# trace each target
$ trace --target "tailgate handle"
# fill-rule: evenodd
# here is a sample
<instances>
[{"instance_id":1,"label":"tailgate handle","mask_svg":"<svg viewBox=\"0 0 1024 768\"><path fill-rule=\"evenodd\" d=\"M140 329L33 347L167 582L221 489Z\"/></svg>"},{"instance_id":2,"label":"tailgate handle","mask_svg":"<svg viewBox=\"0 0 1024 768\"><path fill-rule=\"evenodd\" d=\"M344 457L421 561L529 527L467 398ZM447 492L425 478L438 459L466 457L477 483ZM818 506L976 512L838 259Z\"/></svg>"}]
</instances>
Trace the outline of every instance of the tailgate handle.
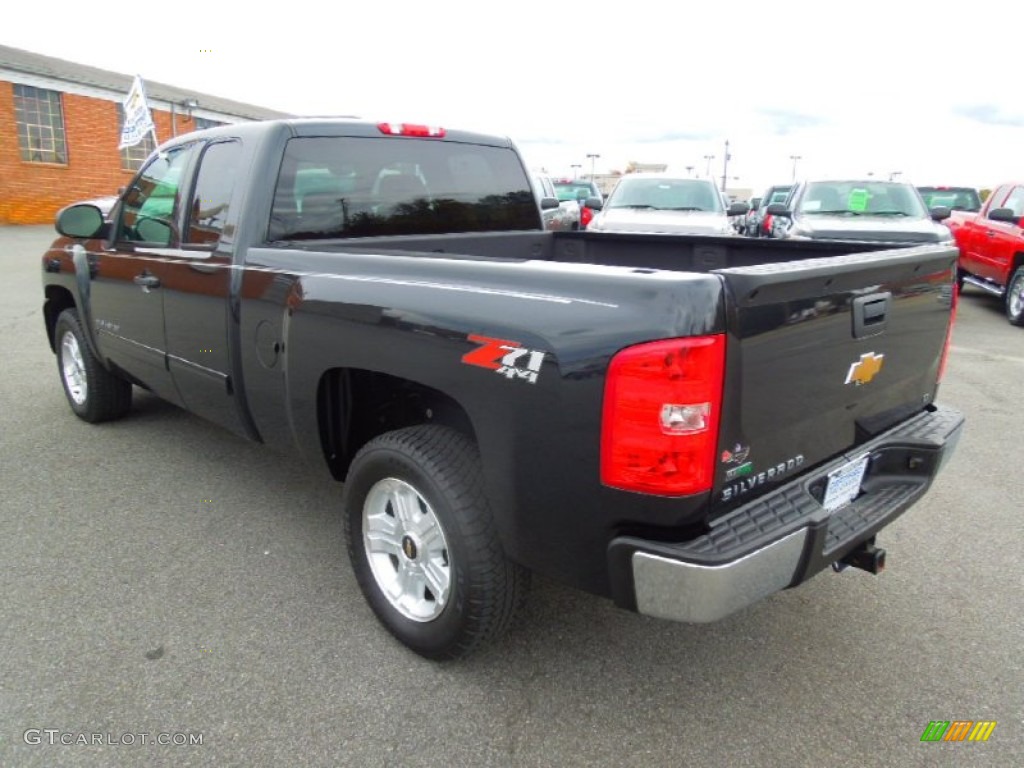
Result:
<instances>
[{"instance_id":1,"label":"tailgate handle","mask_svg":"<svg viewBox=\"0 0 1024 768\"><path fill-rule=\"evenodd\" d=\"M853 302L853 334L855 338L866 338L883 333L886 329L892 297L891 292L884 292L856 298Z\"/></svg>"}]
</instances>

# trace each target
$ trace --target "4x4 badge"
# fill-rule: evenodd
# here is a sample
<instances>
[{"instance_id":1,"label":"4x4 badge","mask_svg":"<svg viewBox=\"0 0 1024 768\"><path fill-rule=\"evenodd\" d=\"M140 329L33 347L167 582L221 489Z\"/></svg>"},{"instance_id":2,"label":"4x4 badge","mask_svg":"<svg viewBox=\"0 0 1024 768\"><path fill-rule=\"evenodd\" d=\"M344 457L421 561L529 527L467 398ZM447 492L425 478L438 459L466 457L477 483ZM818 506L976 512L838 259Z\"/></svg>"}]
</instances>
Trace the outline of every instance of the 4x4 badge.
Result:
<instances>
[{"instance_id":1,"label":"4x4 badge","mask_svg":"<svg viewBox=\"0 0 1024 768\"><path fill-rule=\"evenodd\" d=\"M884 359L884 354L880 355L876 355L872 351L861 355L859 360L850 366L845 382L845 384L853 383L858 386L871 382L876 375L881 371Z\"/></svg>"}]
</instances>

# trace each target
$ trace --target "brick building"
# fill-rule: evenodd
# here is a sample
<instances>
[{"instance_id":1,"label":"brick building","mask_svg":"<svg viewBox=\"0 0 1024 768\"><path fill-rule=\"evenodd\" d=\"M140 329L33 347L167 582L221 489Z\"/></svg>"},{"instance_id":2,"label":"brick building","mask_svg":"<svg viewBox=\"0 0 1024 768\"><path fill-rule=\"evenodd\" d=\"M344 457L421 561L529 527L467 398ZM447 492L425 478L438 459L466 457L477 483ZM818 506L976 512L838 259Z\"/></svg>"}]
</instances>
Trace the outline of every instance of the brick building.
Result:
<instances>
[{"instance_id":1,"label":"brick building","mask_svg":"<svg viewBox=\"0 0 1024 768\"><path fill-rule=\"evenodd\" d=\"M74 201L111 195L124 186L155 146L151 135L134 147L118 150L122 116L121 104L131 87L132 75L111 72L0 45L0 224L52 222L58 209ZM145 80L146 94L160 142L186 132L220 124L291 116L285 113Z\"/></svg>"}]
</instances>

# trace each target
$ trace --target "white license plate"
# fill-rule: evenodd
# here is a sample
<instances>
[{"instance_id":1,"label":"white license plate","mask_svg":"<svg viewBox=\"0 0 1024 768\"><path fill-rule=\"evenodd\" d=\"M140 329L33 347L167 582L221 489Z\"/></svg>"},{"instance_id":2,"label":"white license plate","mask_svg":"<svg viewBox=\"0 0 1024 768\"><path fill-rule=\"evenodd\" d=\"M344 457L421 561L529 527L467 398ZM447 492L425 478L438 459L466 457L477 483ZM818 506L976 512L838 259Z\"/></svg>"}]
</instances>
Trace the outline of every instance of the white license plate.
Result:
<instances>
[{"instance_id":1,"label":"white license plate","mask_svg":"<svg viewBox=\"0 0 1024 768\"><path fill-rule=\"evenodd\" d=\"M856 498L860 491L861 485L868 463L868 455L864 455L829 473L826 489L822 504L826 511L832 512L848 504Z\"/></svg>"}]
</instances>

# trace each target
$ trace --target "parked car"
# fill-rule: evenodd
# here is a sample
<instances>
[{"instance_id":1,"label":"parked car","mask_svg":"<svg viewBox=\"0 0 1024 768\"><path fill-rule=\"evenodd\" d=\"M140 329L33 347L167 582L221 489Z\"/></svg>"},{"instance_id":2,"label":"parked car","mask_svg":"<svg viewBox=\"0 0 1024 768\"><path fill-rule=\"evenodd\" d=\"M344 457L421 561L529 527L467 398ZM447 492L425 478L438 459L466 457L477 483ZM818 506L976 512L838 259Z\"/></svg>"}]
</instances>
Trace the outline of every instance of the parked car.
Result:
<instances>
[{"instance_id":1,"label":"parked car","mask_svg":"<svg viewBox=\"0 0 1024 768\"><path fill-rule=\"evenodd\" d=\"M995 189L979 212L962 221L953 231L960 252L959 269L959 280L983 289L1004 299L1006 316L1011 324L1024 327L1024 183L1006 183Z\"/></svg>"},{"instance_id":2,"label":"parked car","mask_svg":"<svg viewBox=\"0 0 1024 768\"><path fill-rule=\"evenodd\" d=\"M760 203L761 197L753 197L749 202L749 208L747 212L740 220L738 228L738 232L741 234L746 235L750 234L751 225L753 217Z\"/></svg>"},{"instance_id":3,"label":"parked car","mask_svg":"<svg viewBox=\"0 0 1024 768\"><path fill-rule=\"evenodd\" d=\"M786 185L777 185L769 187L760 198L756 198L758 205L752 206L745 220L745 234L752 237L769 237L771 222L767 212L767 207L772 204L785 203L793 187L792 183Z\"/></svg>"},{"instance_id":4,"label":"parked car","mask_svg":"<svg viewBox=\"0 0 1024 768\"><path fill-rule=\"evenodd\" d=\"M735 203L727 208L721 193L711 180L686 178L656 173L634 173L621 177L600 211L588 226L588 231L728 235L734 233L729 217L745 214L748 209L747 203Z\"/></svg>"},{"instance_id":5,"label":"parked car","mask_svg":"<svg viewBox=\"0 0 1024 768\"><path fill-rule=\"evenodd\" d=\"M465 655L508 628L532 572L612 599L623 608L658 617L700 622L715 621L837 564L879 573L885 561L875 535L923 497L960 439L963 415L935 403L952 327L956 249L910 248L884 253L879 245L796 241L755 243L740 237L546 232L520 155L508 139L420 125L308 119L244 122L171 138L140 170L106 222L96 205L71 205L57 215L58 238L41 257L40 313L69 409L86 423L114 420L129 413L135 385L250 440L302 457L328 479L345 482L337 516L359 588L382 625L415 652L437 660ZM626 190L662 205L718 199L710 188L662 188ZM160 424L133 423L162 451ZM89 461L66 456L69 484Z\"/></svg>"},{"instance_id":6,"label":"parked car","mask_svg":"<svg viewBox=\"0 0 1024 768\"><path fill-rule=\"evenodd\" d=\"M928 208L942 206L950 208L954 213L959 211L975 213L981 210L982 203L977 189L969 187L939 186L918 186L917 189Z\"/></svg>"},{"instance_id":7,"label":"parked car","mask_svg":"<svg viewBox=\"0 0 1024 768\"><path fill-rule=\"evenodd\" d=\"M580 228L586 229L596 212L600 210L600 206L593 208L587 205L588 200L596 200L603 204L603 196L596 183L591 180L581 179L552 179L559 200L564 202L576 201L580 208Z\"/></svg>"},{"instance_id":8,"label":"parked car","mask_svg":"<svg viewBox=\"0 0 1024 768\"><path fill-rule=\"evenodd\" d=\"M938 207L929 211L915 188L907 183L866 180L805 181L796 185L786 203L774 203L767 206L766 213L772 216L770 236L777 238L882 242L898 245L922 243L953 243L952 233L940 222L951 214L948 208Z\"/></svg>"},{"instance_id":9,"label":"parked car","mask_svg":"<svg viewBox=\"0 0 1024 768\"><path fill-rule=\"evenodd\" d=\"M552 231L580 230L581 226L581 207L575 199L561 200L558 196L553 180L549 175L541 173L533 173L531 179L542 208L545 228ZM557 206L545 205L544 201L553 199L557 202Z\"/></svg>"},{"instance_id":10,"label":"parked car","mask_svg":"<svg viewBox=\"0 0 1024 768\"><path fill-rule=\"evenodd\" d=\"M955 236L955 231L963 222L973 218L976 213L981 210L982 204L978 191L970 187L954 187L948 186L922 187L916 187L929 210L936 207L948 207L951 211L951 215L943 222Z\"/></svg>"}]
</instances>

